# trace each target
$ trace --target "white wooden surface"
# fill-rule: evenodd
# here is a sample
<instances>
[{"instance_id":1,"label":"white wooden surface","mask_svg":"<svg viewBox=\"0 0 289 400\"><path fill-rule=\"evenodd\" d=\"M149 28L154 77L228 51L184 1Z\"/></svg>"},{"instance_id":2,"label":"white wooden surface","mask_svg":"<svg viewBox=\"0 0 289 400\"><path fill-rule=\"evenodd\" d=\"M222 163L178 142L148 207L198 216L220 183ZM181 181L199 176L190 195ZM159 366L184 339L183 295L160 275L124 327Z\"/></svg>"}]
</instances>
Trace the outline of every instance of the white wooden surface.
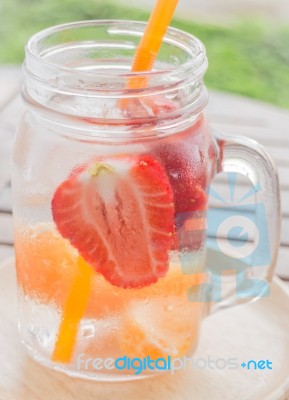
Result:
<instances>
[{"instance_id":1,"label":"white wooden surface","mask_svg":"<svg viewBox=\"0 0 289 400\"><path fill-rule=\"evenodd\" d=\"M253 360L269 359L272 363L273 370L248 370L241 367L237 369L187 369L172 375L161 376L150 379L124 383L105 384L72 379L38 365L26 356L18 337L17 332L15 272L13 262L5 262L0 269L0 307L1 319L0 342L0 400L164 400L289 400L289 390L289 299L287 290L281 286L277 279L273 285L271 296L250 304L223 311L207 318L204 322L199 346L194 356L194 360L212 358L210 360L235 358L239 364Z\"/></svg>"}]
</instances>

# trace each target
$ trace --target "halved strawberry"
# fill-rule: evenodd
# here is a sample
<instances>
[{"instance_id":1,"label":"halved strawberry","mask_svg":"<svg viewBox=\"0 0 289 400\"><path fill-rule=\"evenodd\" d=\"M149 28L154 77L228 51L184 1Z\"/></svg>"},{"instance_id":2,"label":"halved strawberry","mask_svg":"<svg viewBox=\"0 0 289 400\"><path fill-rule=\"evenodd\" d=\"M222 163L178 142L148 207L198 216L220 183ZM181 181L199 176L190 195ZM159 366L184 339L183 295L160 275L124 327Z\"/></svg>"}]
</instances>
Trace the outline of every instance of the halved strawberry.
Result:
<instances>
[{"instance_id":1,"label":"halved strawberry","mask_svg":"<svg viewBox=\"0 0 289 400\"><path fill-rule=\"evenodd\" d=\"M203 132L202 141L207 129L206 119L202 116L196 120L194 125L189 128L178 133L177 136L163 140L160 144L154 147L153 152L164 167L169 178L172 189L174 194L175 208L176 213L182 212L197 211L204 210L207 205L207 196L206 192L207 180L207 169L204 162L199 159L193 159L197 157L200 158L200 150L194 155L190 146L192 143L196 149L197 144L193 138L196 133ZM132 116L139 115L137 110L142 110L143 116L151 116L160 117L177 111L178 107L176 102L168 100L162 96L157 96L152 99L130 101L130 107L125 111Z\"/></svg>"},{"instance_id":2,"label":"halved strawberry","mask_svg":"<svg viewBox=\"0 0 289 400\"><path fill-rule=\"evenodd\" d=\"M175 224L176 228L174 238L173 249L189 251L196 251L203 247L205 239L205 229L196 228L188 230L186 227L192 222L204 219L208 201L208 197L206 192L207 180L207 168L196 145L192 145L192 141L188 140L189 133L183 132L184 137L181 141L167 139L161 144L155 147L154 152L157 158L162 164L167 172L174 195L175 211Z\"/></svg>"},{"instance_id":3,"label":"halved strawberry","mask_svg":"<svg viewBox=\"0 0 289 400\"><path fill-rule=\"evenodd\" d=\"M162 164L167 172L174 195L175 203L175 209L176 213L181 213L193 211L201 211L206 209L208 197L206 191L207 178L206 176L207 172L203 163L194 159L194 155L189 147L185 142L181 143L171 141L160 145L154 151L158 159Z\"/></svg>"},{"instance_id":4,"label":"halved strawberry","mask_svg":"<svg viewBox=\"0 0 289 400\"><path fill-rule=\"evenodd\" d=\"M150 156L124 157L106 159L85 168L80 168L57 188L52 201L52 210L53 218L61 235L69 240L74 247L78 249L80 255L110 282L115 285L126 288L144 287L153 283L165 275L168 269L168 253L171 248L174 228L174 214L173 195L168 178L163 167Z\"/></svg>"}]
</instances>

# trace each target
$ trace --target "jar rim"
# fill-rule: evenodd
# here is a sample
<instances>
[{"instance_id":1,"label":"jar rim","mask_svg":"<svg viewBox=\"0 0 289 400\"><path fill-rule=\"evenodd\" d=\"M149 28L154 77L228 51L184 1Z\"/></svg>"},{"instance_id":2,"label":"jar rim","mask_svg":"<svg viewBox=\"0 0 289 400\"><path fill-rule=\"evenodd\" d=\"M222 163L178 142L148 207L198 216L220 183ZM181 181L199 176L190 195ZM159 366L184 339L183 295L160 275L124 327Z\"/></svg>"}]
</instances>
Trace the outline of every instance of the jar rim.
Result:
<instances>
[{"instance_id":1,"label":"jar rim","mask_svg":"<svg viewBox=\"0 0 289 400\"><path fill-rule=\"evenodd\" d=\"M159 57L152 71L138 72L131 72L131 64L140 39L146 27L146 22L119 20L90 20L69 23L48 28L33 35L26 45L26 56L23 68L26 79L22 93L27 103L36 105L70 116L91 119L97 122L104 119L111 124L119 124L121 120L128 124L155 124L156 120L165 126L169 121L175 121L184 115L189 119L204 109L208 99L207 92L202 81L208 65L205 46L199 39L190 34L175 28L168 28ZM128 85L129 79L145 79L145 85ZM127 103L126 112L120 112L118 99ZM161 111L157 117L153 109L156 103ZM175 107L170 107L173 101ZM165 101L169 106L165 106Z\"/></svg>"},{"instance_id":2,"label":"jar rim","mask_svg":"<svg viewBox=\"0 0 289 400\"><path fill-rule=\"evenodd\" d=\"M170 44L175 44L189 55L189 59L185 62L175 67L159 70L155 70L139 72L120 72L116 70L115 73L104 72L100 71L81 71L86 77L95 76L109 78L114 78L118 77L126 80L140 75L148 77L160 78L165 76L168 80L169 76L176 77L181 75L184 80L184 74L187 75L201 68L203 75L207 68L207 63L206 50L204 44L195 36L174 27L168 27L164 41ZM56 33L64 32L65 30L89 27L101 27L110 26L112 30L131 34L131 28L134 28L137 35L141 37L146 26L146 22L138 21L111 19L113 20L90 20L67 23L51 27L43 30L37 33L30 38L25 47L26 54L26 58L32 58L34 62L40 63L50 69L54 68L61 72L67 73L80 72L79 69L55 63L45 59L39 50L41 41ZM24 67L24 72L29 75L29 69Z\"/></svg>"}]
</instances>

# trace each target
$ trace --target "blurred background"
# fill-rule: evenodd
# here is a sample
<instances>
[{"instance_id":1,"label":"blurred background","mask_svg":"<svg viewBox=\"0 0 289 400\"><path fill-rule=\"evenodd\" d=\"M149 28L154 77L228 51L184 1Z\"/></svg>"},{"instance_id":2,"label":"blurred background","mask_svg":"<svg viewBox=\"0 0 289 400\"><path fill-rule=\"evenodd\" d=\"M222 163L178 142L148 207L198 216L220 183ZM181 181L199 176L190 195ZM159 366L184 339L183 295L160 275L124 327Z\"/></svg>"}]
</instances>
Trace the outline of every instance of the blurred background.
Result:
<instances>
[{"instance_id":1,"label":"blurred background","mask_svg":"<svg viewBox=\"0 0 289 400\"><path fill-rule=\"evenodd\" d=\"M289 0L244 0L240 1L224 0L180 0L177 14L172 24L197 36L205 43L208 51L210 66L206 79L207 85L211 88L239 94L269 102L289 109ZM147 0L81 0L0 0L0 65L15 64L20 64L24 56L24 46L29 36L42 29L52 25L76 20L91 19L121 18L126 19L147 20L155 0Z\"/></svg>"}]
</instances>

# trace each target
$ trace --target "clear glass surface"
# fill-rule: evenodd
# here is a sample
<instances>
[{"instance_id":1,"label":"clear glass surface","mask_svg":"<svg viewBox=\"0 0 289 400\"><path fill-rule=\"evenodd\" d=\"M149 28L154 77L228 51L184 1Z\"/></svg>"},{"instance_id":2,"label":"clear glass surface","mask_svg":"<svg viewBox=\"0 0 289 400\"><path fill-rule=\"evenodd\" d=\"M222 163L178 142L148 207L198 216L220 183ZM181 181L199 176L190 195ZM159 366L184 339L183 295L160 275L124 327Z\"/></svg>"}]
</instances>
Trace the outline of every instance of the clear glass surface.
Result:
<instances>
[{"instance_id":1,"label":"clear glass surface","mask_svg":"<svg viewBox=\"0 0 289 400\"><path fill-rule=\"evenodd\" d=\"M207 67L205 48L198 39L174 29L169 29L154 71L142 74L129 73L133 55L145 25L141 23L111 21L95 22L91 21L52 28L33 37L27 46L24 68L26 80L22 95L28 108L20 126L13 152L13 184L16 258L19 293L19 326L21 339L33 358L45 365L71 375L100 380L119 380L140 378L157 374L148 368L139 375L134 369L97 369L89 359L146 358L174 358L192 355L197 345L201 321L213 302L213 287L203 296L207 280L206 259L206 220L209 186L215 174L223 169L252 175L263 184L262 193L274 231L271 241L274 257L278 240L278 185L271 161L267 156L253 166L252 159L263 154L260 149L244 142L217 140L212 136L203 111L207 101L207 92L202 80ZM73 352L66 362L54 361L53 356L70 294L80 273L80 258L89 265L92 274L84 310L78 322ZM261 273L270 280L273 268L272 262ZM75 309L84 299L81 290L75 299ZM129 88L132 78L142 86Z\"/></svg>"}]
</instances>

